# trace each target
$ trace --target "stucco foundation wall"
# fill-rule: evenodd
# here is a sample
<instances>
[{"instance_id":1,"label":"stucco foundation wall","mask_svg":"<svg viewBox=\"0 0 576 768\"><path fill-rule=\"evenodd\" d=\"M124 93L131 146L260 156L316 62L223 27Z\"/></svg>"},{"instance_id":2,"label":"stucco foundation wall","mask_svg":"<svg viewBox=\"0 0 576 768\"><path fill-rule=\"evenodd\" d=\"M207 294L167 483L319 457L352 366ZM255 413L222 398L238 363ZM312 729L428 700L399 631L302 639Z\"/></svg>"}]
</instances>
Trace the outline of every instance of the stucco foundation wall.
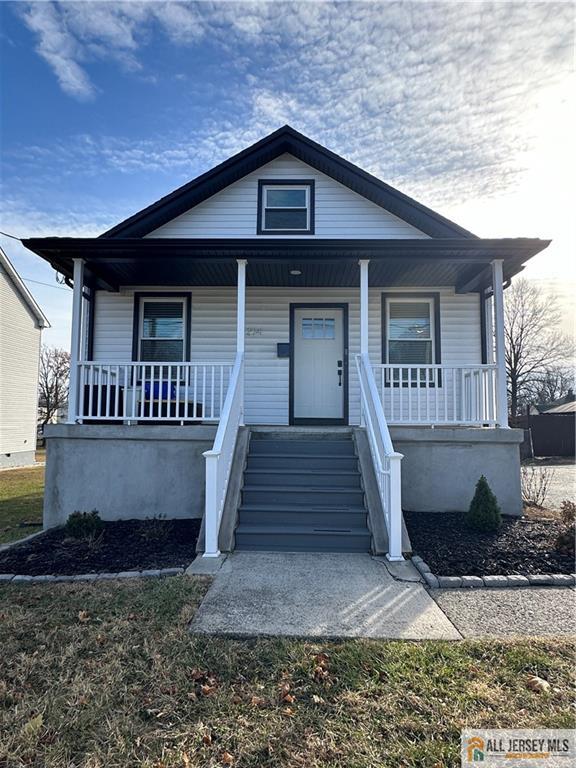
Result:
<instances>
[{"instance_id":1,"label":"stucco foundation wall","mask_svg":"<svg viewBox=\"0 0 576 768\"><path fill-rule=\"evenodd\" d=\"M391 427L390 431L395 450L403 454L402 467L402 506L404 510L437 512L448 511L463 511L468 508L474 492L476 481L484 474L497 498L503 513L510 515L521 515L522 511L519 446L522 439L522 431L514 429L443 429Z\"/></svg>"},{"instance_id":2,"label":"stucco foundation wall","mask_svg":"<svg viewBox=\"0 0 576 768\"><path fill-rule=\"evenodd\" d=\"M202 453L212 447L216 431L216 426L129 426L53 425L46 428L46 484L44 506L44 527L48 528L64 523L71 512L98 510L103 520L143 519L161 515L167 518L201 518L204 510L205 490L205 460Z\"/></svg>"}]
</instances>

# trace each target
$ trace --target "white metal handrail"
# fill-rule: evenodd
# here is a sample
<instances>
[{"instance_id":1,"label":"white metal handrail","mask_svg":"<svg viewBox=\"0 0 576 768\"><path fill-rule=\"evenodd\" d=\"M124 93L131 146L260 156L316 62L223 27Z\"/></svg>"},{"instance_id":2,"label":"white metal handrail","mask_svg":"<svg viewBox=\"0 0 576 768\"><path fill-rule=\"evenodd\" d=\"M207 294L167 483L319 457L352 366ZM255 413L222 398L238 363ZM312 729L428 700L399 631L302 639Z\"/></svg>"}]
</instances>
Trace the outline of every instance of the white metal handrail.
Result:
<instances>
[{"instance_id":1,"label":"white metal handrail","mask_svg":"<svg viewBox=\"0 0 576 768\"><path fill-rule=\"evenodd\" d=\"M136 421L140 422L163 421L179 422L190 421L217 422L221 415L232 372L232 364L228 362L183 362L171 363L152 361L124 362L111 361L82 361L77 364L77 414L70 414L71 421L119 421Z\"/></svg>"},{"instance_id":2,"label":"white metal handrail","mask_svg":"<svg viewBox=\"0 0 576 768\"><path fill-rule=\"evenodd\" d=\"M388 424L439 425L495 426L497 422L497 365L395 365L383 364L372 366L377 383L379 395Z\"/></svg>"},{"instance_id":3,"label":"white metal handrail","mask_svg":"<svg viewBox=\"0 0 576 768\"><path fill-rule=\"evenodd\" d=\"M243 424L243 408L244 354L239 352L235 361L213 448L203 454L206 460L205 519L205 548L204 557L215 557L219 555L218 539L221 519L225 501L239 427Z\"/></svg>"},{"instance_id":4,"label":"white metal handrail","mask_svg":"<svg viewBox=\"0 0 576 768\"><path fill-rule=\"evenodd\" d=\"M362 423L366 429L388 535L388 558L395 561L403 560L402 551L401 469L402 454L395 452L393 446L373 372L368 355L356 355L356 363L360 386Z\"/></svg>"}]
</instances>

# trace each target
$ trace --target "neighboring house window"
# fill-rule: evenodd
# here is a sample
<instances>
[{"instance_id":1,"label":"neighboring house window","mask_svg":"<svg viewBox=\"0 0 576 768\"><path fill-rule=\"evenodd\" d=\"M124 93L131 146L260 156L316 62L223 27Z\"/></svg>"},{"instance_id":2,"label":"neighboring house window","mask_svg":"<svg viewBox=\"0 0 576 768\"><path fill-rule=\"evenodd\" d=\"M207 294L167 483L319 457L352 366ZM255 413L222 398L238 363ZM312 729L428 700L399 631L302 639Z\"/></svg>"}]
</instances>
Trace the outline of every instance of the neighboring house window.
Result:
<instances>
[{"instance_id":1,"label":"neighboring house window","mask_svg":"<svg viewBox=\"0 0 576 768\"><path fill-rule=\"evenodd\" d=\"M294 234L314 234L314 181L284 181L260 180L258 192L258 234L271 234L275 235Z\"/></svg>"},{"instance_id":2,"label":"neighboring house window","mask_svg":"<svg viewBox=\"0 0 576 768\"><path fill-rule=\"evenodd\" d=\"M187 309L185 300L181 298L141 298L140 303L140 312L139 359L148 362L176 362L185 360L186 338L186 313Z\"/></svg>"},{"instance_id":3,"label":"neighboring house window","mask_svg":"<svg viewBox=\"0 0 576 768\"><path fill-rule=\"evenodd\" d=\"M424 366L440 363L440 333L439 294L427 294L406 296L389 294L383 298L383 363L399 366ZM403 370L401 379L405 381L409 379L409 370ZM421 371L419 378L425 381L425 373ZM394 375L391 380L398 381L401 377ZM415 379L417 374L413 372L410 378ZM430 380L436 380L435 376L430 375Z\"/></svg>"}]
</instances>

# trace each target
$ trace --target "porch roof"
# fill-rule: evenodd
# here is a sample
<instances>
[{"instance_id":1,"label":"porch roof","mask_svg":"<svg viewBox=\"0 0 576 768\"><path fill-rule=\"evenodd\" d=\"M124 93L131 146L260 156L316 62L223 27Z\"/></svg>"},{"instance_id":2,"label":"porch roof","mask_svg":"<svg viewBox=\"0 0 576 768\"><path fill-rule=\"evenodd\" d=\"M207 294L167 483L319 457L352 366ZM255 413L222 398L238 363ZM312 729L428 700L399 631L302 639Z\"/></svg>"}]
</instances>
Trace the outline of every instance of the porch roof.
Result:
<instances>
[{"instance_id":1,"label":"porch roof","mask_svg":"<svg viewBox=\"0 0 576 768\"><path fill-rule=\"evenodd\" d=\"M48 262L58 271L69 277L73 275L73 258L83 258L86 264L87 280L97 288L116 290L126 285L159 286L234 286L237 280L236 259L248 259L247 286L356 287L359 283L358 259L370 259L370 286L454 286L458 292L476 291L488 287L491 281L490 262L502 258L505 281L520 272L527 260L547 247L550 241L537 239L479 239L459 238L360 240L288 239L223 239L61 238L25 238L23 244ZM299 269L302 275L292 276L289 270Z\"/></svg>"}]
</instances>

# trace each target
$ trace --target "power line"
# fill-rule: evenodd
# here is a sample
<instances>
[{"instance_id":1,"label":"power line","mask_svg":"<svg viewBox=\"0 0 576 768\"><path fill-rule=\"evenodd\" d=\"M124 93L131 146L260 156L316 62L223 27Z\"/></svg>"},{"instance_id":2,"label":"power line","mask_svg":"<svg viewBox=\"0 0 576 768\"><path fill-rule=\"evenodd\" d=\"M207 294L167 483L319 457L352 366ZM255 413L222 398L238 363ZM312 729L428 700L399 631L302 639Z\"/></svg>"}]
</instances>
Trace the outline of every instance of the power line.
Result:
<instances>
[{"instance_id":1,"label":"power line","mask_svg":"<svg viewBox=\"0 0 576 768\"><path fill-rule=\"evenodd\" d=\"M41 285L59 290L65 291L69 292L69 289L60 287L52 284L50 284L30 278L24 277L21 276L24 281L29 282L35 283Z\"/></svg>"}]
</instances>

